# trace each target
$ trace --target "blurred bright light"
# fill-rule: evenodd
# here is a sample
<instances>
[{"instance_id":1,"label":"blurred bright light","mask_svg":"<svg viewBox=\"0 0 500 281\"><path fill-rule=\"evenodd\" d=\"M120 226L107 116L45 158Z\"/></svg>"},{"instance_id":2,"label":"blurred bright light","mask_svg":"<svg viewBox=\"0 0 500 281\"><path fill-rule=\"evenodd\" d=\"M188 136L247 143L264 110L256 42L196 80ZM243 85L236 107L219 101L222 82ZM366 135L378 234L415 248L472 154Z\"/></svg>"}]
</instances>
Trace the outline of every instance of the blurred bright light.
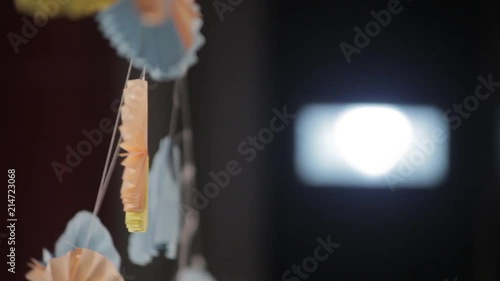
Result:
<instances>
[{"instance_id":1,"label":"blurred bright light","mask_svg":"<svg viewBox=\"0 0 500 281\"><path fill-rule=\"evenodd\" d=\"M295 162L296 172L303 182L311 186L384 187L393 185L404 187L431 187L437 185L445 178L448 169L449 127L440 110L430 106L403 106L384 104L319 104L305 106L299 113L296 126L295 147Z\"/></svg>"},{"instance_id":2,"label":"blurred bright light","mask_svg":"<svg viewBox=\"0 0 500 281\"><path fill-rule=\"evenodd\" d=\"M345 161L354 168L368 175L376 176L387 173L394 167L409 147L412 139L412 127L405 115L395 109L385 106L363 106L348 110L340 116L333 127L332 136L334 140L334 145L326 143L323 149L327 150L331 149L338 150Z\"/></svg>"}]
</instances>

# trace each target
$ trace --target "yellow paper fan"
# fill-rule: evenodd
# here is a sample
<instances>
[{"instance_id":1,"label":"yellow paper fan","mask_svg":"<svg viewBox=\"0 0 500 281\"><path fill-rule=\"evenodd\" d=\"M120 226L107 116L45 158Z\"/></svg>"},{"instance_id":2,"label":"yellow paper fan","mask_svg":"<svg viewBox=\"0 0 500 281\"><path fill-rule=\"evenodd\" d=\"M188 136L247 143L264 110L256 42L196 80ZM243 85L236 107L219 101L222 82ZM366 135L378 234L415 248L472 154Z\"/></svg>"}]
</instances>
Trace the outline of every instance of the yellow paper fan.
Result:
<instances>
[{"instance_id":1,"label":"yellow paper fan","mask_svg":"<svg viewBox=\"0 0 500 281\"><path fill-rule=\"evenodd\" d=\"M143 80L129 80L127 86L124 90L124 104L121 111L122 124L119 128L124 141L119 145L127 152L120 155L127 157L120 163L124 166L124 170L122 178L121 197L125 213L126 211L125 220L129 232L146 232L148 223L148 183L149 161L147 141L148 127L148 112L147 81Z\"/></svg>"},{"instance_id":2,"label":"yellow paper fan","mask_svg":"<svg viewBox=\"0 0 500 281\"><path fill-rule=\"evenodd\" d=\"M123 278L112 263L105 257L99 253L88 249L78 248L61 257L50 259L46 267L35 261L29 265L33 269L25 275L26 279L33 281L66 281L70 280L75 281L85 281L89 280L98 281L123 281Z\"/></svg>"},{"instance_id":3,"label":"yellow paper fan","mask_svg":"<svg viewBox=\"0 0 500 281\"><path fill-rule=\"evenodd\" d=\"M37 16L37 14L44 15L49 18L66 17L75 20L84 17L92 15L107 8L118 1L116 0L15 0L16 9L22 14Z\"/></svg>"}]
</instances>

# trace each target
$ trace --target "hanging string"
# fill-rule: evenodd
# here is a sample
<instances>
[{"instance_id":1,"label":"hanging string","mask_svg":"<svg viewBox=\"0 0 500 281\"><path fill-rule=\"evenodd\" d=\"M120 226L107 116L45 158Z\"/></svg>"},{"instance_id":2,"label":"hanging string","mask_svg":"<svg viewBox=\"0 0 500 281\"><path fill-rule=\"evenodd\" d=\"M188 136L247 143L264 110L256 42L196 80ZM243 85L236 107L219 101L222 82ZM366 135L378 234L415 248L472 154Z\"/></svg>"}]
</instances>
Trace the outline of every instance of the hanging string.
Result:
<instances>
[{"instance_id":1,"label":"hanging string","mask_svg":"<svg viewBox=\"0 0 500 281\"><path fill-rule=\"evenodd\" d=\"M97 196L94 207L93 212L94 217L96 217L99 211L107 189L111 175L115 165L119 150L119 144L122 138L121 135L114 151L113 156L111 154L118 128L121 113L121 109L124 99L123 90L122 92L117 115L115 122L112 136L105 163ZM93 220L90 227L87 235L86 244L88 248L90 241L90 237L94 227L95 220ZM124 88L126 88L131 72L133 59L131 59L128 69L127 74L124 85Z\"/></svg>"},{"instance_id":2,"label":"hanging string","mask_svg":"<svg viewBox=\"0 0 500 281\"><path fill-rule=\"evenodd\" d=\"M179 270L183 269L188 265L189 251L193 236L198 228L199 222L199 215L197 210L191 207L192 199L192 194L195 187L196 177L196 169L193 154L193 140L190 113L189 96L184 78L179 82L179 88L176 89L181 92L180 96L182 112L182 140L184 164L182 170L182 184L184 191L184 204L187 206L184 224L181 232L179 261Z\"/></svg>"},{"instance_id":3,"label":"hanging string","mask_svg":"<svg viewBox=\"0 0 500 281\"><path fill-rule=\"evenodd\" d=\"M108 186L115 167L116 167L116 161L117 161L120 149L120 147L118 144L122 142L123 139L121 135L120 135L119 139L115 148L113 155L106 178L104 183L103 196L103 198L106 191ZM102 197L97 207L98 212L99 211L102 204L103 199Z\"/></svg>"}]
</instances>

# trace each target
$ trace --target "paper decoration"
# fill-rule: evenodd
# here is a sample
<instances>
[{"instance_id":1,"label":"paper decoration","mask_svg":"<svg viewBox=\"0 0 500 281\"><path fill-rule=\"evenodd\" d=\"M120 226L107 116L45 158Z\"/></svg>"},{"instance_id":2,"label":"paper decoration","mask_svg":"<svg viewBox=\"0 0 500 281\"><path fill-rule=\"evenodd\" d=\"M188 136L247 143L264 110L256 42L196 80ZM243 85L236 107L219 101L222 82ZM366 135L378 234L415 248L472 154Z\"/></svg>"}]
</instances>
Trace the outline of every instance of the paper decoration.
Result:
<instances>
[{"instance_id":1,"label":"paper decoration","mask_svg":"<svg viewBox=\"0 0 500 281\"><path fill-rule=\"evenodd\" d=\"M88 249L76 248L65 255L61 257L50 259L47 268L35 261L28 265L33 269L24 276L31 281L86 281L90 280L95 281L123 281L122 277L113 264L105 257L97 252Z\"/></svg>"},{"instance_id":2,"label":"paper decoration","mask_svg":"<svg viewBox=\"0 0 500 281\"><path fill-rule=\"evenodd\" d=\"M116 268L120 268L121 260L120 256L113 243L112 237L106 227L101 223L100 219L95 216L91 213L87 211L80 211L69 221L63 234L60 236L55 245L55 256L60 257L71 251L76 247L90 249L100 253L112 262ZM50 255L50 253L46 253L43 255Z\"/></svg>"},{"instance_id":3,"label":"paper decoration","mask_svg":"<svg viewBox=\"0 0 500 281\"><path fill-rule=\"evenodd\" d=\"M160 143L159 149L153 158L152 167L149 176L149 230L145 233L132 233L129 238L128 252L129 258L133 263L144 266L152 261L152 258L159 255L159 249L165 248L165 254L168 259L175 259L177 255L177 251L181 221L181 191L180 182L173 179L173 174L179 175L181 162L180 155L180 150L178 146L174 146L171 151L171 141L169 137L165 137ZM170 163L171 156L173 158L174 168Z\"/></svg>"},{"instance_id":4,"label":"paper decoration","mask_svg":"<svg viewBox=\"0 0 500 281\"><path fill-rule=\"evenodd\" d=\"M41 264L41 263L34 259L31 259L31 262L27 264L31 269L25 276L26 279L32 281L47 281L44 276L45 272L45 266Z\"/></svg>"},{"instance_id":5,"label":"paper decoration","mask_svg":"<svg viewBox=\"0 0 500 281\"><path fill-rule=\"evenodd\" d=\"M119 145L127 152L120 155L127 157L120 163L124 166L124 170L122 178L123 182L121 189L121 197L123 205L123 209L126 213L125 220L129 232L146 232L148 225L148 172L149 168L148 145L148 106L147 81L143 80L129 80L123 94L124 96L124 105L122 106L121 113L122 124L119 128L124 141Z\"/></svg>"},{"instance_id":6,"label":"paper decoration","mask_svg":"<svg viewBox=\"0 0 500 281\"><path fill-rule=\"evenodd\" d=\"M134 67L141 69L145 67L153 80L160 81L170 80L183 77L191 66L197 62L196 52L204 43L204 38L200 32L202 22L199 7L193 0L146 1L132 0L121 0L110 8L99 13L96 17L101 31L115 49L120 56L132 61Z\"/></svg>"},{"instance_id":7,"label":"paper decoration","mask_svg":"<svg viewBox=\"0 0 500 281\"><path fill-rule=\"evenodd\" d=\"M174 1L162 0L134 0L134 4L140 15L141 20L144 25L150 26L154 26L159 25L167 19L169 10Z\"/></svg>"},{"instance_id":8,"label":"paper decoration","mask_svg":"<svg viewBox=\"0 0 500 281\"><path fill-rule=\"evenodd\" d=\"M73 20L92 15L107 8L118 1L116 0L54 0L50 1L44 0L15 0L16 9L21 13L28 15L32 15L36 17L42 17L42 16L50 18L66 17Z\"/></svg>"},{"instance_id":9,"label":"paper decoration","mask_svg":"<svg viewBox=\"0 0 500 281\"><path fill-rule=\"evenodd\" d=\"M119 269L121 262L121 258L114 245L111 235L105 226L101 223L100 219L88 211L83 210L79 212L68 222L64 232L58 239L55 245L55 254L53 255L46 249L42 250L43 256L43 265L47 265L49 260L55 257L60 257L75 249L75 247L82 248L87 248L99 252L112 262Z\"/></svg>"},{"instance_id":10,"label":"paper decoration","mask_svg":"<svg viewBox=\"0 0 500 281\"><path fill-rule=\"evenodd\" d=\"M75 279L65 279L67 280L82 281L86 278L95 277L95 280L109 281L113 281L113 279L106 279L109 274L116 281L121 280L120 275L116 276L115 273L120 266L121 260L120 256L113 243L110 233L96 216L87 211L80 211L69 221L64 232L57 241L55 247L55 257L47 250L43 248L43 262L32 259L29 265L31 269L26 275L26 279L33 281L52 281L62 280L60 273L67 274L68 269L75 270ZM77 272L81 269L89 271L87 276ZM74 260L75 257L80 257L80 262L75 265ZM96 268L95 262L102 264ZM81 259L84 253L85 257Z\"/></svg>"}]
</instances>

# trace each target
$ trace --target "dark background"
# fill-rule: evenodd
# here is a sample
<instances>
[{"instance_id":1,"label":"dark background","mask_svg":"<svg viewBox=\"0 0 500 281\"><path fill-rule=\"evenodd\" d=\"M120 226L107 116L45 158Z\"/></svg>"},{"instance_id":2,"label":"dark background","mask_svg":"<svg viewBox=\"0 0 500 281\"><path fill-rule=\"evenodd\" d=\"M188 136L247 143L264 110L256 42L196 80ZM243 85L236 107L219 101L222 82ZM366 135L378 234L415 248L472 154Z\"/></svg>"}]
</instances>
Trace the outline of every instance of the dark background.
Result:
<instances>
[{"instance_id":1,"label":"dark background","mask_svg":"<svg viewBox=\"0 0 500 281\"><path fill-rule=\"evenodd\" d=\"M328 236L341 245L307 280L441 280L448 279L488 281L500 280L499 263L500 222L498 164L499 98L496 92L451 135L451 172L444 184L433 191L317 189L301 185L293 171L293 122L248 164L237 150L238 145L268 125L274 108L296 112L303 104L311 102L383 102L433 104L445 110L474 92L479 74L500 80L498 4L491 1L460 2L402 1L403 9L348 65L339 47L342 40L352 45L355 25L363 28L372 18L369 11L386 9L388 1L244 1L231 12L226 12L222 22L210 1L201 2L205 23L202 31L208 41L199 53L200 62L190 70L188 79L192 104L195 151L198 168L198 187L210 182L209 171L221 171L231 159L238 161L244 170L202 211L202 227L194 248L206 256L210 270L218 280L281 280L282 273L312 254L318 237ZM7 273L7 265L0 270L7 280L22 280L30 257L41 258L42 247L52 250L67 221L79 210L93 208L110 136L59 182L51 167L53 161L64 162L66 145L74 148L84 137L81 131L98 128L101 119L116 117L109 105L120 96L128 63L117 57L91 18L76 22L56 20L43 27L15 54L6 36L10 32L20 34L23 23L10 2L5 0L2 11L3 98L4 148L8 154L1 163L7 168L15 168L17 181L16 274ZM117 168L100 213L101 219L110 230L122 257L128 280L167 280L174 272L176 264L160 258L146 268L131 265L126 258L127 233L124 227L119 192L121 168ZM156 151L160 138L167 132L172 90L172 83L150 84L150 155ZM0 255L6 259L7 243L1 240Z\"/></svg>"}]
</instances>

